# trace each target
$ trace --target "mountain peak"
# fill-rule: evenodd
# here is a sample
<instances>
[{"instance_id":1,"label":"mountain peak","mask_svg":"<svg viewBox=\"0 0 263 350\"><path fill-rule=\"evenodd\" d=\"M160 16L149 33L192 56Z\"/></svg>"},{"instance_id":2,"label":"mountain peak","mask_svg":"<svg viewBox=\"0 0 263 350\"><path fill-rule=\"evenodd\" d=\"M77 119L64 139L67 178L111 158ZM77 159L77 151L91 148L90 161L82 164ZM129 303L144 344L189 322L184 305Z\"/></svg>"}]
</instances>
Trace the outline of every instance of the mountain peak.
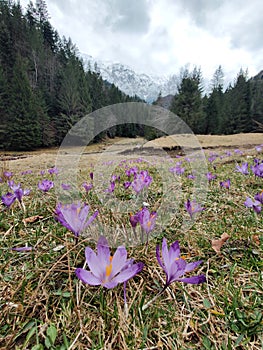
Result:
<instances>
[{"instance_id":1,"label":"mountain peak","mask_svg":"<svg viewBox=\"0 0 263 350\"><path fill-rule=\"evenodd\" d=\"M122 63L98 60L94 59L92 56L82 53L81 56L86 70L96 71L100 73L103 79L115 85L126 94L132 96L136 95L150 104L157 99L160 92L163 96L171 94L174 95L177 91L177 86L179 79L176 75L168 76L161 76L149 75L145 73L137 73L130 67Z\"/></svg>"}]
</instances>

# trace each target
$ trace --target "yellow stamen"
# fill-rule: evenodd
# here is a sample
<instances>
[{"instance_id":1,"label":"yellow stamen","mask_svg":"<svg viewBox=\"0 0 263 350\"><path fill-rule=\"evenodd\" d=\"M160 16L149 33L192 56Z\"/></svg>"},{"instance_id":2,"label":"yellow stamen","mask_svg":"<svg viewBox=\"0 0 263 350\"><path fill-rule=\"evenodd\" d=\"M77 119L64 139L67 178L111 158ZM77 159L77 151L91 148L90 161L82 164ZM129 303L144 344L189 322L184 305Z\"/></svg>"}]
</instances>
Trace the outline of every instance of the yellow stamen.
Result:
<instances>
[{"instance_id":1,"label":"yellow stamen","mask_svg":"<svg viewBox=\"0 0 263 350\"><path fill-rule=\"evenodd\" d=\"M186 259L186 256L183 256L176 258L175 261L179 260L180 258L184 260Z\"/></svg>"},{"instance_id":2,"label":"yellow stamen","mask_svg":"<svg viewBox=\"0 0 263 350\"><path fill-rule=\"evenodd\" d=\"M106 277L109 277L112 271L112 261L113 257L111 255L109 259L110 260L110 264L106 266Z\"/></svg>"}]
</instances>

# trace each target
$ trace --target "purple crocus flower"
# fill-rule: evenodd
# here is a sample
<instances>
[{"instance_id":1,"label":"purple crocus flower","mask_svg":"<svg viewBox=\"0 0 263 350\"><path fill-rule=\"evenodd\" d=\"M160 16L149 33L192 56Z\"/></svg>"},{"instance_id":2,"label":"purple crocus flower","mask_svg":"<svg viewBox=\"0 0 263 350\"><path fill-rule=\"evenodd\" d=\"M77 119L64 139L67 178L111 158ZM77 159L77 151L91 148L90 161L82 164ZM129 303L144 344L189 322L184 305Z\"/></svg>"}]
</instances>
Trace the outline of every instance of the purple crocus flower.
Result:
<instances>
[{"instance_id":1,"label":"purple crocus flower","mask_svg":"<svg viewBox=\"0 0 263 350\"><path fill-rule=\"evenodd\" d=\"M77 268L75 271L76 275L83 283L95 286L97 285L101 285L106 288L111 289L115 287L120 283L126 282L140 272L143 268L144 264L140 262L134 264L133 259L127 259L127 252L124 246L119 246L112 257L108 243L105 237L101 236L98 241L97 246L97 255L90 247L86 247L85 252L86 261L90 271L88 271L82 268Z\"/></svg>"},{"instance_id":2,"label":"purple crocus flower","mask_svg":"<svg viewBox=\"0 0 263 350\"><path fill-rule=\"evenodd\" d=\"M220 186L225 188L228 189L230 188L230 179L229 179L225 181L221 181L220 184Z\"/></svg>"},{"instance_id":3,"label":"purple crocus flower","mask_svg":"<svg viewBox=\"0 0 263 350\"><path fill-rule=\"evenodd\" d=\"M262 204L263 204L263 189L261 192L257 193L254 197L254 199L258 201Z\"/></svg>"},{"instance_id":4,"label":"purple crocus flower","mask_svg":"<svg viewBox=\"0 0 263 350\"><path fill-rule=\"evenodd\" d=\"M255 164L254 166L251 166L251 169L254 175L258 177L263 177L263 165L262 161L261 164L258 159L256 159L254 160Z\"/></svg>"},{"instance_id":5,"label":"purple crocus flower","mask_svg":"<svg viewBox=\"0 0 263 350\"><path fill-rule=\"evenodd\" d=\"M206 209L199 204L195 202L197 201L190 201L189 198L185 204L184 203L185 208L189 214L192 220L194 214L202 211Z\"/></svg>"},{"instance_id":6,"label":"purple crocus flower","mask_svg":"<svg viewBox=\"0 0 263 350\"><path fill-rule=\"evenodd\" d=\"M209 182L215 179L216 179L217 176L212 174L213 173L209 172L206 174L207 179Z\"/></svg>"},{"instance_id":7,"label":"purple crocus flower","mask_svg":"<svg viewBox=\"0 0 263 350\"><path fill-rule=\"evenodd\" d=\"M3 204L9 208L13 203L16 199L16 196L12 193L8 192L8 193L2 196L1 197Z\"/></svg>"},{"instance_id":8,"label":"purple crocus flower","mask_svg":"<svg viewBox=\"0 0 263 350\"><path fill-rule=\"evenodd\" d=\"M70 190L71 189L71 185L70 184L62 183L61 186L63 190Z\"/></svg>"},{"instance_id":9,"label":"purple crocus flower","mask_svg":"<svg viewBox=\"0 0 263 350\"><path fill-rule=\"evenodd\" d=\"M118 176L114 174L113 174L111 178L111 181L113 182L117 181L120 181L120 176Z\"/></svg>"},{"instance_id":10,"label":"purple crocus flower","mask_svg":"<svg viewBox=\"0 0 263 350\"><path fill-rule=\"evenodd\" d=\"M3 174L5 178L10 179L13 175L13 173L8 171L4 171Z\"/></svg>"},{"instance_id":11,"label":"purple crocus flower","mask_svg":"<svg viewBox=\"0 0 263 350\"><path fill-rule=\"evenodd\" d=\"M149 208L144 207L137 213L139 222L144 232L148 235L150 231L152 231L155 225L155 222L157 217L157 213L155 212L151 212L147 209Z\"/></svg>"},{"instance_id":12,"label":"purple crocus flower","mask_svg":"<svg viewBox=\"0 0 263 350\"><path fill-rule=\"evenodd\" d=\"M218 156L217 154L213 154L209 156L208 159L208 160L211 164Z\"/></svg>"},{"instance_id":13,"label":"purple crocus flower","mask_svg":"<svg viewBox=\"0 0 263 350\"><path fill-rule=\"evenodd\" d=\"M152 177L149 175L147 170L143 171L142 171L138 174L134 175L135 177L131 184L131 186L133 189L137 194L142 191L145 187L147 187L151 184L152 180Z\"/></svg>"},{"instance_id":14,"label":"purple crocus flower","mask_svg":"<svg viewBox=\"0 0 263 350\"><path fill-rule=\"evenodd\" d=\"M16 198L21 202L23 196L28 195L29 195L30 191L31 190L27 189L23 190L20 183L16 184L15 183L13 180L9 180L8 183L8 185L12 191L13 191Z\"/></svg>"},{"instance_id":15,"label":"purple crocus flower","mask_svg":"<svg viewBox=\"0 0 263 350\"><path fill-rule=\"evenodd\" d=\"M23 171L22 170L21 175L25 175L32 174L32 170L25 170L27 171Z\"/></svg>"},{"instance_id":16,"label":"purple crocus flower","mask_svg":"<svg viewBox=\"0 0 263 350\"><path fill-rule=\"evenodd\" d=\"M95 211L93 215L88 219L89 210L89 206L86 204L83 205L79 202L75 203L63 205L62 202L58 204L55 210L55 219L68 229L74 233L77 238L97 216L99 211Z\"/></svg>"},{"instance_id":17,"label":"purple crocus flower","mask_svg":"<svg viewBox=\"0 0 263 350\"><path fill-rule=\"evenodd\" d=\"M21 186L21 185L20 183L16 184L15 184L13 180L9 180L8 183L9 188L13 191L14 191L18 190Z\"/></svg>"},{"instance_id":18,"label":"purple crocus flower","mask_svg":"<svg viewBox=\"0 0 263 350\"><path fill-rule=\"evenodd\" d=\"M87 184L85 181L82 185L84 188L86 192L88 192L92 189L93 185L91 184Z\"/></svg>"},{"instance_id":19,"label":"purple crocus flower","mask_svg":"<svg viewBox=\"0 0 263 350\"><path fill-rule=\"evenodd\" d=\"M261 211L262 207L261 201L260 203L258 200L253 201L251 198L247 197L246 201L244 203L245 206L249 208L253 208L253 209L258 215Z\"/></svg>"},{"instance_id":20,"label":"purple crocus flower","mask_svg":"<svg viewBox=\"0 0 263 350\"><path fill-rule=\"evenodd\" d=\"M239 155L243 155L243 152L241 150L237 149L235 149L234 152Z\"/></svg>"},{"instance_id":21,"label":"purple crocus flower","mask_svg":"<svg viewBox=\"0 0 263 350\"><path fill-rule=\"evenodd\" d=\"M92 181L94 179L94 175L93 172L89 172L91 173L89 174Z\"/></svg>"},{"instance_id":22,"label":"purple crocus flower","mask_svg":"<svg viewBox=\"0 0 263 350\"><path fill-rule=\"evenodd\" d=\"M255 147L255 148L257 152L261 152L262 150L262 145L259 145Z\"/></svg>"},{"instance_id":23,"label":"purple crocus flower","mask_svg":"<svg viewBox=\"0 0 263 350\"><path fill-rule=\"evenodd\" d=\"M236 166L236 170L244 175L248 175L249 174L248 169L248 163L242 163L242 164L241 166L237 165Z\"/></svg>"},{"instance_id":24,"label":"purple crocus flower","mask_svg":"<svg viewBox=\"0 0 263 350\"><path fill-rule=\"evenodd\" d=\"M31 191L29 189L25 189L23 190L22 188L18 188L18 189L14 191L14 194L16 198L17 198L20 203L21 203L23 195L24 196L25 196L29 195Z\"/></svg>"},{"instance_id":25,"label":"purple crocus flower","mask_svg":"<svg viewBox=\"0 0 263 350\"><path fill-rule=\"evenodd\" d=\"M125 181L123 185L125 189L128 189L130 187L131 183L130 181Z\"/></svg>"},{"instance_id":26,"label":"purple crocus flower","mask_svg":"<svg viewBox=\"0 0 263 350\"><path fill-rule=\"evenodd\" d=\"M52 188L53 188L54 185L53 181L47 179L43 179L45 180L41 180L43 181L38 183L38 187L41 191L46 192L47 192Z\"/></svg>"},{"instance_id":27,"label":"purple crocus flower","mask_svg":"<svg viewBox=\"0 0 263 350\"><path fill-rule=\"evenodd\" d=\"M191 277L184 277L185 274L192 271L202 263L202 261L198 261L190 263L187 263L180 255L180 251L179 242L177 241L171 244L171 245L168 251L167 242L165 238L163 238L162 245L162 260L160 254L160 248L157 244L156 251L156 257L159 264L165 272L166 276L166 287L170 285L172 282L176 281L193 284L197 284L202 283L206 281L205 275L199 275Z\"/></svg>"},{"instance_id":28,"label":"purple crocus flower","mask_svg":"<svg viewBox=\"0 0 263 350\"><path fill-rule=\"evenodd\" d=\"M53 174L57 175L59 172L58 168L57 167L53 167L53 168L48 169L49 174Z\"/></svg>"},{"instance_id":29,"label":"purple crocus flower","mask_svg":"<svg viewBox=\"0 0 263 350\"><path fill-rule=\"evenodd\" d=\"M115 188L115 182L114 181L110 181L110 185L105 191L105 192L110 193L114 192Z\"/></svg>"},{"instance_id":30,"label":"purple crocus flower","mask_svg":"<svg viewBox=\"0 0 263 350\"><path fill-rule=\"evenodd\" d=\"M128 177L131 177L132 175L136 175L138 171L138 168L136 167L132 167L129 169L125 171L127 172L125 172Z\"/></svg>"},{"instance_id":31,"label":"purple crocus flower","mask_svg":"<svg viewBox=\"0 0 263 350\"><path fill-rule=\"evenodd\" d=\"M181 167L181 162L178 162L175 167L170 168L169 171L173 173L174 174L178 175L182 175L185 171L185 168Z\"/></svg>"},{"instance_id":32,"label":"purple crocus flower","mask_svg":"<svg viewBox=\"0 0 263 350\"><path fill-rule=\"evenodd\" d=\"M134 215L130 214L129 220L133 229L135 229L140 220L140 212L139 212L135 214Z\"/></svg>"}]
</instances>

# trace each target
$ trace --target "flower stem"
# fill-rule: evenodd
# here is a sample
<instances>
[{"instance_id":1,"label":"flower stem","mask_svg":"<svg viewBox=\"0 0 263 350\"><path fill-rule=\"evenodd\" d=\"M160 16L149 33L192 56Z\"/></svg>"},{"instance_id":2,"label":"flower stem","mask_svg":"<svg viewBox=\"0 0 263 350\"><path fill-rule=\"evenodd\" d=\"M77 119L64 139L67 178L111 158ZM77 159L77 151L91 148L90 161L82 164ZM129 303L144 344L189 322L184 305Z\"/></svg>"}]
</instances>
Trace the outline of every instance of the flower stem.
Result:
<instances>
[{"instance_id":1,"label":"flower stem","mask_svg":"<svg viewBox=\"0 0 263 350\"><path fill-rule=\"evenodd\" d=\"M128 316L128 308L126 296L126 289L127 281L125 281L124 284L124 314L127 319Z\"/></svg>"},{"instance_id":2,"label":"flower stem","mask_svg":"<svg viewBox=\"0 0 263 350\"><path fill-rule=\"evenodd\" d=\"M161 294L165 291L168 286L169 285L165 285L161 291L156 295L147 303L142 306L142 311L146 310Z\"/></svg>"}]
</instances>

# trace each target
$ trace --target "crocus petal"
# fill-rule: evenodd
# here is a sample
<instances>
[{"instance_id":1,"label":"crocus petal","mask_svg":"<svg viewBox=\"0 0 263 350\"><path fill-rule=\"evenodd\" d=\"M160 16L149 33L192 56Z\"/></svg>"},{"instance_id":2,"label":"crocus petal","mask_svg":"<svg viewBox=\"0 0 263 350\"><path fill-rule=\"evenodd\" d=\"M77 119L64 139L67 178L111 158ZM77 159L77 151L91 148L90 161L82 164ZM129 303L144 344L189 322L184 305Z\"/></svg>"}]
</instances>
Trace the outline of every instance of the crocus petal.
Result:
<instances>
[{"instance_id":1,"label":"crocus petal","mask_svg":"<svg viewBox=\"0 0 263 350\"><path fill-rule=\"evenodd\" d=\"M105 266L109 264L110 256L110 251L107 239L103 236L101 236L98 241L97 246L97 253L98 259L102 262L103 266Z\"/></svg>"},{"instance_id":2,"label":"crocus petal","mask_svg":"<svg viewBox=\"0 0 263 350\"><path fill-rule=\"evenodd\" d=\"M169 260L172 262L180 257L180 252L179 243L180 242L176 241L172 243L169 250Z\"/></svg>"},{"instance_id":3,"label":"crocus petal","mask_svg":"<svg viewBox=\"0 0 263 350\"><path fill-rule=\"evenodd\" d=\"M112 281L116 281L118 283L122 283L129 280L129 279L133 277L143 269L144 265L142 262L140 262L138 263L133 265L122 271L116 276L112 279Z\"/></svg>"},{"instance_id":4,"label":"crocus petal","mask_svg":"<svg viewBox=\"0 0 263 350\"><path fill-rule=\"evenodd\" d=\"M168 278L167 283L169 284L177 280L182 276L183 276L185 272L185 268L187 264L184 259L180 258L172 263L168 271Z\"/></svg>"},{"instance_id":5,"label":"crocus petal","mask_svg":"<svg viewBox=\"0 0 263 350\"><path fill-rule=\"evenodd\" d=\"M160 247L158 244L156 247L156 257L159 264L163 269L166 273L166 268L161 259L160 254Z\"/></svg>"},{"instance_id":6,"label":"crocus petal","mask_svg":"<svg viewBox=\"0 0 263 350\"><path fill-rule=\"evenodd\" d=\"M77 268L75 271L76 276L80 279L83 283L91 285L99 285L101 284L101 280L92 274L91 272L81 268Z\"/></svg>"},{"instance_id":7,"label":"crocus petal","mask_svg":"<svg viewBox=\"0 0 263 350\"><path fill-rule=\"evenodd\" d=\"M89 205L85 204L81 210L80 209L79 217L80 221L84 222L87 217L87 216L89 212ZM80 208L80 204L79 202L79 206Z\"/></svg>"},{"instance_id":8,"label":"crocus petal","mask_svg":"<svg viewBox=\"0 0 263 350\"><path fill-rule=\"evenodd\" d=\"M118 284L118 282L117 281L113 279L113 280L107 282L103 284L104 287L108 289L111 289L117 286Z\"/></svg>"},{"instance_id":9,"label":"crocus petal","mask_svg":"<svg viewBox=\"0 0 263 350\"><path fill-rule=\"evenodd\" d=\"M197 284L202 283L206 281L206 279L205 275L199 275L197 276L190 277L188 278L184 278L178 279L178 281L186 283L195 284Z\"/></svg>"},{"instance_id":10,"label":"crocus petal","mask_svg":"<svg viewBox=\"0 0 263 350\"><path fill-rule=\"evenodd\" d=\"M90 225L97 216L99 212L97 209L93 214L88 220L85 225L85 228Z\"/></svg>"},{"instance_id":11,"label":"crocus petal","mask_svg":"<svg viewBox=\"0 0 263 350\"><path fill-rule=\"evenodd\" d=\"M248 197L247 197L245 202L244 203L245 206L249 207L253 207L253 203L254 203L252 199Z\"/></svg>"},{"instance_id":12,"label":"crocus petal","mask_svg":"<svg viewBox=\"0 0 263 350\"><path fill-rule=\"evenodd\" d=\"M169 268L170 264L169 258L169 254L167 244L167 242L165 238L163 238L162 247L162 254L163 262L167 270Z\"/></svg>"},{"instance_id":13,"label":"crocus petal","mask_svg":"<svg viewBox=\"0 0 263 350\"><path fill-rule=\"evenodd\" d=\"M122 270L126 263L127 259L127 252L125 247L123 246L119 246L115 252L112 259L112 267L111 276L115 276L117 274Z\"/></svg>"},{"instance_id":14,"label":"crocus petal","mask_svg":"<svg viewBox=\"0 0 263 350\"><path fill-rule=\"evenodd\" d=\"M92 273L98 278L102 280L104 277L106 270L106 265L104 265L104 261L101 261L90 247L86 247L85 249L85 253L86 261Z\"/></svg>"},{"instance_id":15,"label":"crocus petal","mask_svg":"<svg viewBox=\"0 0 263 350\"><path fill-rule=\"evenodd\" d=\"M199 261L188 263L187 264L185 268L185 272L191 272L193 270L203 262L201 259L200 261Z\"/></svg>"}]
</instances>

